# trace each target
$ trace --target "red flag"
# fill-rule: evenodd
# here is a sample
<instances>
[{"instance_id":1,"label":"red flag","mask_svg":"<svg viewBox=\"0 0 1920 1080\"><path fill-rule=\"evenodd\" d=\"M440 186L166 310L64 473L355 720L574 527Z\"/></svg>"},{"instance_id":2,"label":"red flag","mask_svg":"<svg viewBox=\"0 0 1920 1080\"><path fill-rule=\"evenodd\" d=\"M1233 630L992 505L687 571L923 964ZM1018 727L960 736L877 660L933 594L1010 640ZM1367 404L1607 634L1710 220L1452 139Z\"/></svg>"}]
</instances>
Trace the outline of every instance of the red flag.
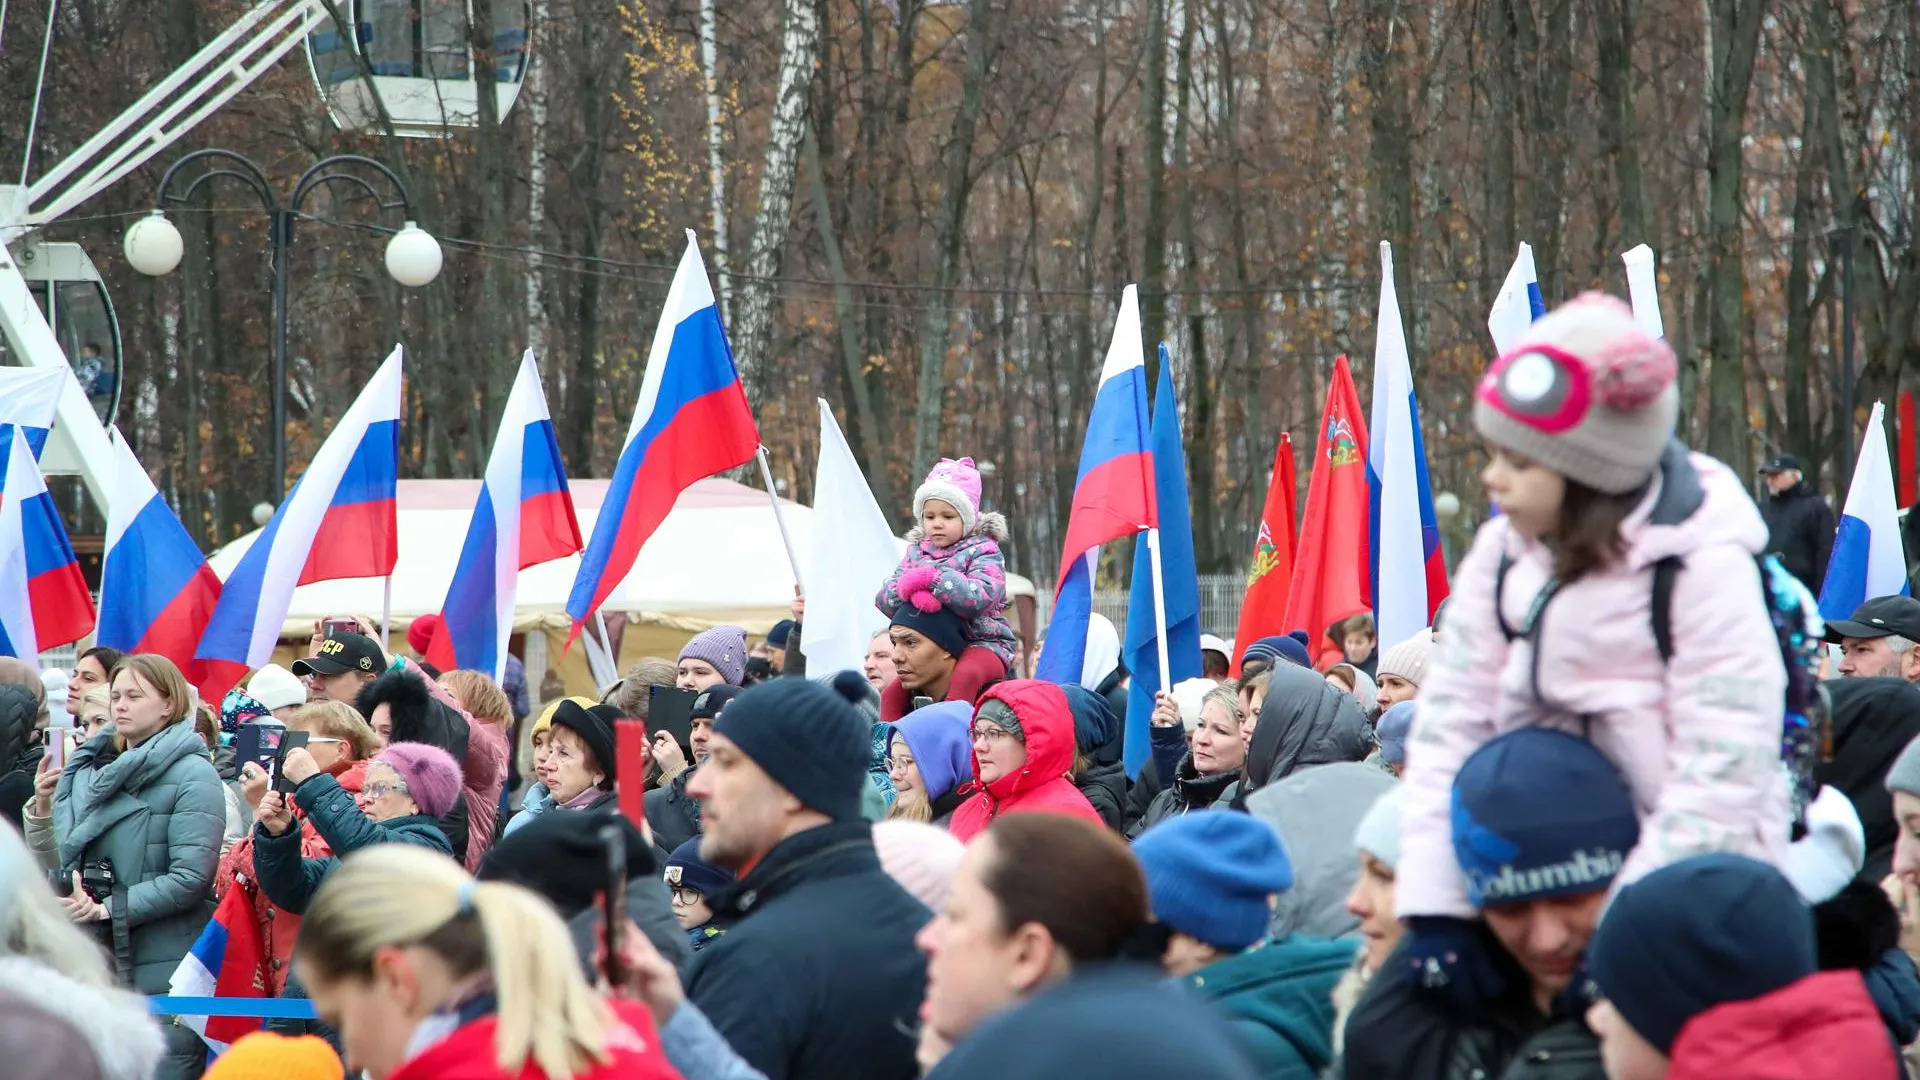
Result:
<instances>
[{"instance_id":1,"label":"red flag","mask_svg":"<svg viewBox=\"0 0 1920 1080\"><path fill-rule=\"evenodd\" d=\"M1325 633L1336 621L1370 610L1369 512L1370 497L1366 474L1367 444L1363 415L1345 355L1337 359L1313 453L1313 467L1283 623L1289 628L1303 628L1308 632L1317 668L1338 660L1342 651Z\"/></svg>"},{"instance_id":2,"label":"red flag","mask_svg":"<svg viewBox=\"0 0 1920 1080\"><path fill-rule=\"evenodd\" d=\"M1285 617L1294 562L1294 550L1298 534L1296 510L1296 474L1291 433L1281 432L1234 640L1234 652L1243 654L1246 646L1261 638L1285 633L1288 628ZM1242 675L1239 656L1233 657L1232 674L1236 679Z\"/></svg>"}]
</instances>

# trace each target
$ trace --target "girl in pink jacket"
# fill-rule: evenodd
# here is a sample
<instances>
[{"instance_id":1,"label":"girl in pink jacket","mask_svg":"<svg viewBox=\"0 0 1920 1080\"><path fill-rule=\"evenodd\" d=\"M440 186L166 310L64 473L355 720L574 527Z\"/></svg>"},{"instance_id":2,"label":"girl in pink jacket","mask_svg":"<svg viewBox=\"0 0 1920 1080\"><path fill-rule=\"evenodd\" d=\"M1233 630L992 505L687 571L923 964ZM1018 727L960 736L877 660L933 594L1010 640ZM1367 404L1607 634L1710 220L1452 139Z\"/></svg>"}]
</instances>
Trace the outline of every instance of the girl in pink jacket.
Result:
<instances>
[{"instance_id":1,"label":"girl in pink jacket","mask_svg":"<svg viewBox=\"0 0 1920 1080\"><path fill-rule=\"evenodd\" d=\"M1473 418L1492 455L1482 479L1502 514L1483 526L1459 570L1409 742L1396 908L1410 923L1415 961L1451 960L1465 923L1493 896L1470 896L1454 851L1451 791L1457 768L1482 743L1518 727L1547 726L1583 736L1620 768L1641 819L1640 838L1615 879L1616 888L1668 863L1706 852L1729 851L1776 862L1787 844L1790 813L1781 749L1785 671L1755 562L1769 535L1757 509L1731 470L1672 441L1678 403L1675 357L1666 344L1638 329L1626 304L1589 292L1536 322L1522 342L1495 362L1479 385ZM1677 561L1668 613L1671 658L1663 661L1653 634L1653 567L1669 557Z\"/></svg>"}]
</instances>

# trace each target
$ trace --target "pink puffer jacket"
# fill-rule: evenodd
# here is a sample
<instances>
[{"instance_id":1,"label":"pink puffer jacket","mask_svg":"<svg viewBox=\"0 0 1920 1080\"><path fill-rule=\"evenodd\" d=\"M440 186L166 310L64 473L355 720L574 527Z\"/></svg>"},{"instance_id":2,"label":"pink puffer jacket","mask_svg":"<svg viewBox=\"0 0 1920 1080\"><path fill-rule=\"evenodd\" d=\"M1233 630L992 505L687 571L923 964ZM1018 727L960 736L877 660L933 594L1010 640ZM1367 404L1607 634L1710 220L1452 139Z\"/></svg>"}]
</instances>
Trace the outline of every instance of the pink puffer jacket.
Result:
<instances>
[{"instance_id":1,"label":"pink puffer jacket","mask_svg":"<svg viewBox=\"0 0 1920 1080\"><path fill-rule=\"evenodd\" d=\"M1451 841L1451 789L1457 769L1477 747L1498 735L1526 726L1548 726L1584 735L1621 769L1640 813L1641 835L1614 887L1693 854L1728 850L1778 863L1788 840L1789 804L1780 754L1785 672L1760 586L1755 556L1764 549L1768 530L1739 480L1721 462L1674 447L1663 461L1654 489L1621 527L1627 550L1621 562L1562 588L1542 609L1537 645L1521 636L1509 642L1493 609L1503 552L1511 559L1500 595L1507 626L1519 633L1552 569L1545 547L1515 535L1504 517L1483 525L1457 575L1409 744L1397 895L1399 915L1473 916ZM1651 634L1652 565L1671 555L1682 560L1671 598L1672 659L1663 663Z\"/></svg>"}]
</instances>

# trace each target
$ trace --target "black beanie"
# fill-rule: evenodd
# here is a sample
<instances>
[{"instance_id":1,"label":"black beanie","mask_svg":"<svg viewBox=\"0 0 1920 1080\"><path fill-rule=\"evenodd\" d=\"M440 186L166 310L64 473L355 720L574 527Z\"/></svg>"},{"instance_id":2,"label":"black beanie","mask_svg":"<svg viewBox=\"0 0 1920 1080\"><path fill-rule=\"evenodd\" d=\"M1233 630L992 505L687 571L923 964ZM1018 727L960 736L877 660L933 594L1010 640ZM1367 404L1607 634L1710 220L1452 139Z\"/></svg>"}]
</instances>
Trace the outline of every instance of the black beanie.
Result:
<instances>
[{"instance_id":1,"label":"black beanie","mask_svg":"<svg viewBox=\"0 0 1920 1080\"><path fill-rule=\"evenodd\" d=\"M656 876L659 867L653 849L636 826L619 813L598 809L584 811L543 813L500 839L485 855L475 876L482 881L506 881L528 888L548 900L565 920L587 909L606 886L605 862L599 838L600 829L612 823L621 827L626 842L627 874L629 880Z\"/></svg>"},{"instance_id":2,"label":"black beanie","mask_svg":"<svg viewBox=\"0 0 1920 1080\"><path fill-rule=\"evenodd\" d=\"M761 683L740 693L715 722L714 732L726 738L804 805L837 821L859 820L872 752L870 724L862 723L853 707L836 691L807 679L789 678Z\"/></svg>"},{"instance_id":3,"label":"black beanie","mask_svg":"<svg viewBox=\"0 0 1920 1080\"><path fill-rule=\"evenodd\" d=\"M601 704L584 708L570 698L562 700L554 712L551 722L552 726L569 728L578 736L593 755L606 779L602 786L608 786L616 779L615 722L620 716L618 710L609 705Z\"/></svg>"},{"instance_id":4,"label":"black beanie","mask_svg":"<svg viewBox=\"0 0 1920 1080\"><path fill-rule=\"evenodd\" d=\"M919 633L952 657L958 658L968 647L964 621L944 607L929 612L920 610L911 603L903 603L892 618L892 625L904 627Z\"/></svg>"},{"instance_id":5,"label":"black beanie","mask_svg":"<svg viewBox=\"0 0 1920 1080\"><path fill-rule=\"evenodd\" d=\"M1812 914L1787 878L1770 865L1739 855L1719 853L1690 858L1662 868L1620 890L1591 940L1587 955L1588 971L1601 992L1634 1030L1663 1054L1671 1056L1673 1045L1687 1021L1718 1005L1755 999L1782 989L1816 972L1816 944Z\"/></svg>"}]
</instances>

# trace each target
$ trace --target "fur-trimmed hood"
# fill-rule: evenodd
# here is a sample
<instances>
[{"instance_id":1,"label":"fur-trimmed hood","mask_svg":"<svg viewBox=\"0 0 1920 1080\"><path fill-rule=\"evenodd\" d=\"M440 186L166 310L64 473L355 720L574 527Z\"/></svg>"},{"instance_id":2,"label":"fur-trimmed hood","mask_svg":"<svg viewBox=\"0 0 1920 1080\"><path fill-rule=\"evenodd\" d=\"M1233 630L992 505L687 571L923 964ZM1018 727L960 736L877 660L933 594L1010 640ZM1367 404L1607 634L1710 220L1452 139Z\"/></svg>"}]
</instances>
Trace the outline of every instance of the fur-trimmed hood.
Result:
<instances>
[{"instance_id":1,"label":"fur-trimmed hood","mask_svg":"<svg viewBox=\"0 0 1920 1080\"><path fill-rule=\"evenodd\" d=\"M372 713L382 704L388 706L393 729L388 742L412 742L433 745L449 753L457 762L464 760L468 748L469 728L464 717L432 694L424 678L410 670L388 671L363 687L355 702L356 709L371 722Z\"/></svg>"},{"instance_id":2,"label":"fur-trimmed hood","mask_svg":"<svg viewBox=\"0 0 1920 1080\"><path fill-rule=\"evenodd\" d=\"M984 511L979 514L975 527L966 534L961 543L975 537L982 537L1003 543L1010 535L1009 526L1004 514L996 511ZM909 544L917 544L925 539L924 532L921 526L917 524L905 535Z\"/></svg>"},{"instance_id":3,"label":"fur-trimmed hood","mask_svg":"<svg viewBox=\"0 0 1920 1080\"><path fill-rule=\"evenodd\" d=\"M71 1025L84 1037L99 1065L104 1080L151 1080L165 1053L165 1040L159 1025L148 1011L145 999L129 992L87 986L36 960L20 956L0 956L0 989L14 994Z\"/></svg>"}]
</instances>

